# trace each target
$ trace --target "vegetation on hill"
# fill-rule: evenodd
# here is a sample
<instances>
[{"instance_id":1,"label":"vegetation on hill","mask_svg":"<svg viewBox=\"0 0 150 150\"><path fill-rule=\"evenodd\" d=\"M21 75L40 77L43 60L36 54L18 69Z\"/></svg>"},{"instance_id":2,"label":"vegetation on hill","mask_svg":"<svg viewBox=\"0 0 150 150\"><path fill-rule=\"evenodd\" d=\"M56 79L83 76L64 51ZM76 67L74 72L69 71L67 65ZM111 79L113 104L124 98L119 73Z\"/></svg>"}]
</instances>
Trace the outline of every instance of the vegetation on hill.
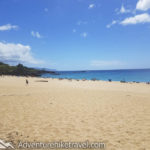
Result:
<instances>
[{"instance_id":1,"label":"vegetation on hill","mask_svg":"<svg viewBox=\"0 0 150 150\"><path fill-rule=\"evenodd\" d=\"M52 71L41 70L39 69L30 68L26 67L21 64L19 64L16 66L11 66L7 64L0 62L0 75L9 75L24 76L41 76L41 74L46 73L56 74L56 72Z\"/></svg>"}]
</instances>

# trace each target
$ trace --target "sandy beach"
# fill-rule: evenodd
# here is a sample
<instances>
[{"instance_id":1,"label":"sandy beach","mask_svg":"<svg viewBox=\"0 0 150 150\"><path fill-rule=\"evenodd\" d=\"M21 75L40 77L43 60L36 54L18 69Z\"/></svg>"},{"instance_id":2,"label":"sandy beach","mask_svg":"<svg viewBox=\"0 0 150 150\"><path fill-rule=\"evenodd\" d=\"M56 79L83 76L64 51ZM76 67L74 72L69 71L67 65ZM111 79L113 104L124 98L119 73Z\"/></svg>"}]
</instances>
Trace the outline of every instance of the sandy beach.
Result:
<instances>
[{"instance_id":1,"label":"sandy beach","mask_svg":"<svg viewBox=\"0 0 150 150\"><path fill-rule=\"evenodd\" d=\"M0 78L0 139L8 142L12 142L17 145L17 141L31 141L29 142L38 141L45 142L62 140L63 141L80 141L82 142L87 140L91 142L97 141L105 143L107 150L150 150L150 85L143 83L123 83L117 82L95 81L85 81L49 79L35 78L28 77L29 85L25 83L26 77L17 77L5 76ZM40 82L40 80L46 80L49 82Z\"/></svg>"}]
</instances>

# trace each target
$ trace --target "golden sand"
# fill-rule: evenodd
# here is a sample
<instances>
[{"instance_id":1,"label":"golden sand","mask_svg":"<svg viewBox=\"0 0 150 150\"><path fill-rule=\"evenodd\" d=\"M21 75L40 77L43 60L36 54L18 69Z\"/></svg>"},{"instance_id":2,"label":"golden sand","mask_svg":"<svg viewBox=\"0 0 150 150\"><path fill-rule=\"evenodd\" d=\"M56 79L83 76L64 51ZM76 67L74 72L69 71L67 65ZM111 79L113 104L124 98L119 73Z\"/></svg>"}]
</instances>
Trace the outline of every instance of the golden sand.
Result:
<instances>
[{"instance_id":1,"label":"golden sand","mask_svg":"<svg viewBox=\"0 0 150 150\"><path fill-rule=\"evenodd\" d=\"M92 141L105 142L107 150L150 150L150 85L143 83L124 83L116 82L94 81L76 81L74 80L70 81L66 80L50 79L28 78L29 85L25 85L25 77L10 77L6 76L4 77L0 77L0 139L6 141L11 141L16 144L19 140L24 141L31 141L29 142L38 141L45 142L62 140L63 141L85 141L87 140ZM46 80L49 82L35 82L38 80Z\"/></svg>"}]
</instances>

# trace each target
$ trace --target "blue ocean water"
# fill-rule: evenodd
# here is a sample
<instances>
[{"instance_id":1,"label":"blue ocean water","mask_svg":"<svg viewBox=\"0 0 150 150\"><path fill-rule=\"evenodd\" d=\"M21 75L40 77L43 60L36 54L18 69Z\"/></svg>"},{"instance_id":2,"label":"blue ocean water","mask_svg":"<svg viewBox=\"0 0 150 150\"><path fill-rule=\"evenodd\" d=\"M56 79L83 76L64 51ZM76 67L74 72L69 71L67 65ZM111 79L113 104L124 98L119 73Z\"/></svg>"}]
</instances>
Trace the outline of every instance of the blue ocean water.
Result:
<instances>
[{"instance_id":1,"label":"blue ocean water","mask_svg":"<svg viewBox=\"0 0 150 150\"><path fill-rule=\"evenodd\" d=\"M96 78L97 80L101 80L108 81L108 79L111 79L113 81L119 81L123 80L129 82L135 81L138 82L150 82L150 69L131 69L127 70L108 70L90 71L57 71L58 75L48 74L43 74L42 77L59 78L83 79L92 80L90 79Z\"/></svg>"}]
</instances>

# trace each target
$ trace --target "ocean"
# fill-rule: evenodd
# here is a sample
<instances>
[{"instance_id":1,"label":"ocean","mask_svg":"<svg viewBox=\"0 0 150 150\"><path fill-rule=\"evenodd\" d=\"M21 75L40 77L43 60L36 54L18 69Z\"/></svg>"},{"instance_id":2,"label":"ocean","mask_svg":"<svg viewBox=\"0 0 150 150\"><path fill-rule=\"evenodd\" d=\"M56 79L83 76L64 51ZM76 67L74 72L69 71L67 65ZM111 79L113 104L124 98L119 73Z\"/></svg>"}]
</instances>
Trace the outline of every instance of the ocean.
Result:
<instances>
[{"instance_id":1,"label":"ocean","mask_svg":"<svg viewBox=\"0 0 150 150\"><path fill-rule=\"evenodd\" d=\"M77 79L82 79L91 80L95 78L95 79L100 80L108 81L110 78L113 81L117 81L136 82L150 82L150 69L127 69L125 70L105 70L87 71L59 71L55 72L57 73L56 75L50 74L43 74L42 77L47 78L60 78Z\"/></svg>"}]
</instances>

